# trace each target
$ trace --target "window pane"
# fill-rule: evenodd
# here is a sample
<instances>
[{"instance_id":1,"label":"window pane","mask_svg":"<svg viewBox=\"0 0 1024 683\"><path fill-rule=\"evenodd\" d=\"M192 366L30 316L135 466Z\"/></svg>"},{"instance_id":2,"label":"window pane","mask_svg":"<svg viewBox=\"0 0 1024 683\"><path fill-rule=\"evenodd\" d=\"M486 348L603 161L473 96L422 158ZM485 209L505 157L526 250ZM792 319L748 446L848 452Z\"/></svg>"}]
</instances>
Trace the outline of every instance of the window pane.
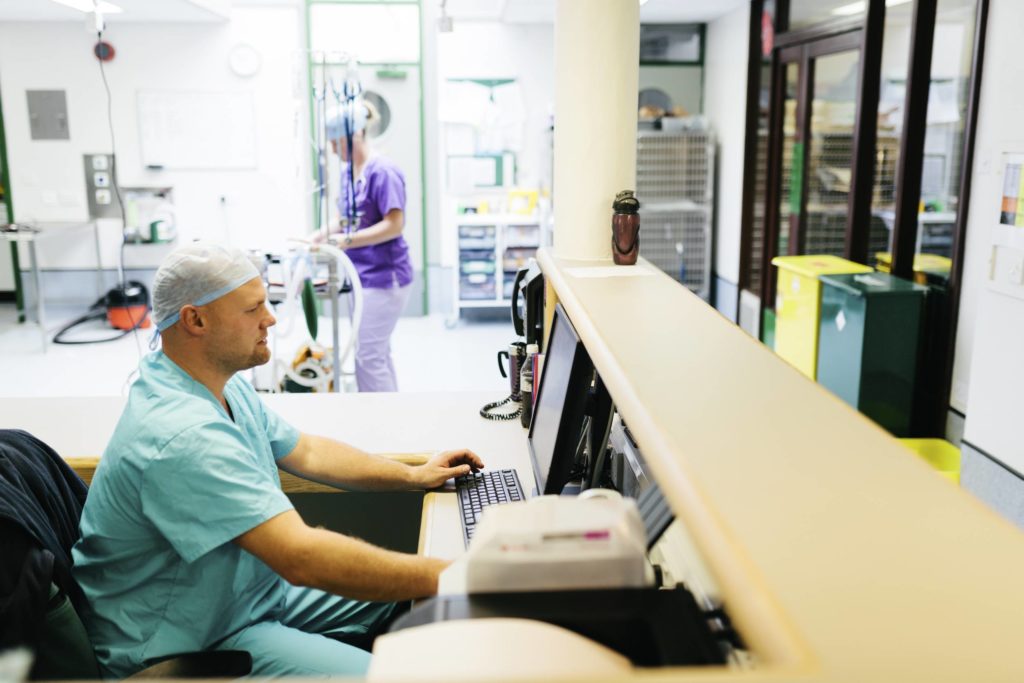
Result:
<instances>
[{"instance_id":1,"label":"window pane","mask_svg":"<svg viewBox=\"0 0 1024 683\"><path fill-rule=\"evenodd\" d=\"M640 28L640 61L669 63L682 62L695 62L700 60L701 52L700 26L691 24L642 24Z\"/></svg>"},{"instance_id":2,"label":"window pane","mask_svg":"<svg viewBox=\"0 0 1024 683\"><path fill-rule=\"evenodd\" d=\"M760 292L765 229L765 213L767 194L767 165L769 130L769 108L771 89L771 71L770 62L762 62L760 80L761 85L758 106L757 139L755 166L755 179L750 247L750 255L747 281L750 291Z\"/></svg>"},{"instance_id":3,"label":"window pane","mask_svg":"<svg viewBox=\"0 0 1024 683\"><path fill-rule=\"evenodd\" d=\"M915 252L937 255L939 259L915 259L915 270L922 266L917 279L943 279L943 272L948 273L949 262L941 260L951 258L954 229L957 213L963 137L967 106L975 21L975 4L973 0L938 0L921 185L921 200ZM896 169L901 138L912 19L911 5L888 8L883 47L882 86L880 99L872 223L884 226L889 234L885 249L871 249L868 262L885 268L891 256L892 230L895 218Z\"/></svg>"},{"instance_id":4,"label":"window pane","mask_svg":"<svg viewBox=\"0 0 1024 683\"><path fill-rule=\"evenodd\" d=\"M953 238L959 203L959 186L962 167L961 158L968 103L975 20L975 4L973 0L938 0L935 30L923 165L921 199L924 211L919 217L916 252L924 254L933 254L948 259L952 258ZM943 262L924 258L919 279L942 276Z\"/></svg>"},{"instance_id":5,"label":"window pane","mask_svg":"<svg viewBox=\"0 0 1024 683\"><path fill-rule=\"evenodd\" d=\"M810 142L807 166L807 221L801 253L843 256L845 252L846 228L853 153L859 62L859 51L854 50L819 57L815 60Z\"/></svg>"},{"instance_id":6,"label":"window pane","mask_svg":"<svg viewBox=\"0 0 1024 683\"><path fill-rule=\"evenodd\" d=\"M328 62L342 61L345 56L350 56L363 63L419 62L419 7L415 5L361 4L313 4L310 8L310 44L314 61L319 61L323 55Z\"/></svg>"},{"instance_id":7,"label":"window pane","mask_svg":"<svg viewBox=\"0 0 1024 683\"><path fill-rule=\"evenodd\" d=\"M789 14L789 30L795 30L838 21L844 21L859 18L863 18L866 12L866 1L842 0L791 0Z\"/></svg>"},{"instance_id":8,"label":"window pane","mask_svg":"<svg viewBox=\"0 0 1024 683\"><path fill-rule=\"evenodd\" d=\"M883 249L873 239L869 241L868 264L874 266L881 263L883 268L891 256L892 233L895 211L896 174L902 134L902 125L906 80L909 67L910 49L910 35L912 23L912 4L887 8L883 41L880 89L872 201L871 228L872 235L884 229L887 236Z\"/></svg>"},{"instance_id":9,"label":"window pane","mask_svg":"<svg viewBox=\"0 0 1024 683\"><path fill-rule=\"evenodd\" d=\"M784 106L780 201L779 202L779 231L775 255L784 255L788 253L789 245L790 223L798 217L800 191L797 187L795 192L791 192L790 186L794 179L800 176L799 172L794 175L793 170L794 159L799 159L802 152L802 145L798 145L796 141L797 122L796 117L797 93L799 85L799 65L795 63L786 64L786 92Z\"/></svg>"}]
</instances>

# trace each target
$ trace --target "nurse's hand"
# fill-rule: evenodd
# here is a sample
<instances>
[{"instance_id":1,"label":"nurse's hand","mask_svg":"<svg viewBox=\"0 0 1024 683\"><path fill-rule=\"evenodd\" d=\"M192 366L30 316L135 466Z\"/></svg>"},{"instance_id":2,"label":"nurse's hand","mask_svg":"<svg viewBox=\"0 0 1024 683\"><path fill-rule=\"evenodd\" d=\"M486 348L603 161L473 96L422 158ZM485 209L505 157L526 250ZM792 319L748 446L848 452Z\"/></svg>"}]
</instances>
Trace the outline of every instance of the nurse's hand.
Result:
<instances>
[{"instance_id":1,"label":"nurse's hand","mask_svg":"<svg viewBox=\"0 0 1024 683\"><path fill-rule=\"evenodd\" d=\"M473 451L466 449L459 449L455 450L444 451L434 456L424 464L412 468L415 485L424 489L428 489L440 487L450 478L461 476L484 468L484 463Z\"/></svg>"}]
</instances>

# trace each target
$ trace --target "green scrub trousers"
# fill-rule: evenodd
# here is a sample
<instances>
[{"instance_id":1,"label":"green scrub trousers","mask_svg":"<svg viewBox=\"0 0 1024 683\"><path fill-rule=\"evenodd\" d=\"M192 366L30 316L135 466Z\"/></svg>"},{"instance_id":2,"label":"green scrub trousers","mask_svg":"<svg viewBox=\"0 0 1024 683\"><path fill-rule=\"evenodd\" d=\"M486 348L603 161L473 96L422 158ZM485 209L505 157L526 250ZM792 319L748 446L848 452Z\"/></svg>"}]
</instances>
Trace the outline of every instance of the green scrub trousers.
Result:
<instances>
[{"instance_id":1,"label":"green scrub trousers","mask_svg":"<svg viewBox=\"0 0 1024 683\"><path fill-rule=\"evenodd\" d=\"M217 645L217 649L233 649L249 651L253 660L252 676L329 676L334 675L365 676L371 659L368 649L372 641L396 610L396 603L362 602L335 596L316 589L290 587L286 590L284 606L277 619L251 625L230 636Z\"/></svg>"}]
</instances>

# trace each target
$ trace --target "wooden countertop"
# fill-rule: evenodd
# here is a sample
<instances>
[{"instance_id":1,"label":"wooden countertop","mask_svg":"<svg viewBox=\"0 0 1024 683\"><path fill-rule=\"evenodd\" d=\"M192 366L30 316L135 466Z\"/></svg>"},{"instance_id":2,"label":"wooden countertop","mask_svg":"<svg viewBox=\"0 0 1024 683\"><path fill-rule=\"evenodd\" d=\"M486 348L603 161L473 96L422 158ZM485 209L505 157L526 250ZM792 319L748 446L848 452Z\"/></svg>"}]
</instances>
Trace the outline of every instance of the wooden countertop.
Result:
<instances>
[{"instance_id":1,"label":"wooden countertop","mask_svg":"<svg viewBox=\"0 0 1024 683\"><path fill-rule=\"evenodd\" d=\"M1024 680L1024 662L1012 656L1024 633L1024 534L930 469L891 436L792 367L673 280L643 261L627 275L612 274L610 264L563 261L543 249L538 258L547 280L570 317L672 507L691 532L722 592L730 614L760 662L759 670L722 672L725 678L766 680L797 677L823 681L918 680L969 681Z\"/></svg>"}]
</instances>

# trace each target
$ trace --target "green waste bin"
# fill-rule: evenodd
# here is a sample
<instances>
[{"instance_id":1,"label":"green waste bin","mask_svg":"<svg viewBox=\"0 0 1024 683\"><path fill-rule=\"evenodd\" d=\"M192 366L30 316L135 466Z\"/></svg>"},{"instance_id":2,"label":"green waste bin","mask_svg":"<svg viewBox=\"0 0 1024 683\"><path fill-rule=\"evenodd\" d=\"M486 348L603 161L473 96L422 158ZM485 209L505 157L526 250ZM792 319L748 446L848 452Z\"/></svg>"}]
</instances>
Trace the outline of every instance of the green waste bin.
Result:
<instances>
[{"instance_id":1,"label":"green waste bin","mask_svg":"<svg viewBox=\"0 0 1024 683\"><path fill-rule=\"evenodd\" d=\"M884 273L870 273L821 276L822 292L817 379L821 384L896 436L909 436L911 432L921 343L921 334L927 288Z\"/></svg>"}]
</instances>

